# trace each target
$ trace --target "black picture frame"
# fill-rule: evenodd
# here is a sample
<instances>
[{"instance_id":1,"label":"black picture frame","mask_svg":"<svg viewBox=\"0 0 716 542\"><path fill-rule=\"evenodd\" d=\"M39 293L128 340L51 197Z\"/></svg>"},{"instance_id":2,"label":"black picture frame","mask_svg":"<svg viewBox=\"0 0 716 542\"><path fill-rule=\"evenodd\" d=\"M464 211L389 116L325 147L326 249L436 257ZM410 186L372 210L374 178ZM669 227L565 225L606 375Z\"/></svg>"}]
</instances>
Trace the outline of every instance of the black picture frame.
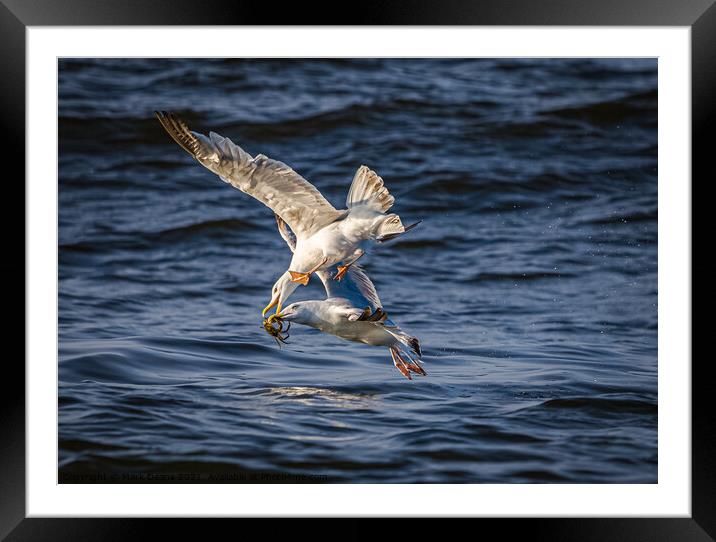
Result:
<instances>
[{"instance_id":1,"label":"black picture frame","mask_svg":"<svg viewBox=\"0 0 716 542\"><path fill-rule=\"evenodd\" d=\"M716 122L716 7L713 0L495 0L483 1L461 0L382 2L365 1L353 8L337 3L323 5L311 4L310 12L303 3L282 3L279 9L270 9L265 3L240 1L128 0L121 2L90 0L0 0L0 65L1 69L0 100L4 157L25 156L25 34L27 26L104 25L206 25L317 24L342 25L514 25L627 26L690 26L692 45L692 178L714 176L707 163L711 150L706 132ZM549 540L716 540L716 434L710 399L711 380L707 376L708 357L680 361L692 364L692 514L690 518L559 519L555 518L501 519L477 520L498 528L501 538L520 535ZM2 433L0 452L0 536L9 540L77 539L112 540L139 538L149 533L149 527L160 525L164 539L175 529L184 535L208 536L215 527L202 522L133 519L25 518L25 372L19 356L6 355L1 415ZM23 307L4 320L6 344L17 342L25 330L25 238L14 233L25 223L24 186L16 180L24 177L24 160L14 159L8 162L19 167L12 173L5 169L3 192L5 202L14 201L0 213L6 249L0 270L5 288L6 307ZM365 538L373 522L354 519L341 528L342 538ZM297 529L282 522L272 523L272 537Z\"/></svg>"}]
</instances>

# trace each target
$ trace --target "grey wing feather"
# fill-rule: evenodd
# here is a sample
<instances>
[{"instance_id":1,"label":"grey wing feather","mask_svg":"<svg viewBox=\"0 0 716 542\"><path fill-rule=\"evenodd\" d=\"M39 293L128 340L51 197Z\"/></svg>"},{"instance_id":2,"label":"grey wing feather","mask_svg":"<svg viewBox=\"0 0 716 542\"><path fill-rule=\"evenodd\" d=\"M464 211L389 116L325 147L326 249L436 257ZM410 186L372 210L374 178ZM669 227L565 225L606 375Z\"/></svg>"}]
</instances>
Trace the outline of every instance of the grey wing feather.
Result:
<instances>
[{"instance_id":1,"label":"grey wing feather","mask_svg":"<svg viewBox=\"0 0 716 542\"><path fill-rule=\"evenodd\" d=\"M277 223L278 230L281 236L285 241L292 252L296 252L295 251L297 240L295 234L291 230L283 219L277 214L275 214L275 218Z\"/></svg>"},{"instance_id":2,"label":"grey wing feather","mask_svg":"<svg viewBox=\"0 0 716 542\"><path fill-rule=\"evenodd\" d=\"M346 206L350 208L361 205L366 205L382 213L386 213L391 207L395 200L384 185L383 179L363 164L356 172L348 193L346 201Z\"/></svg>"},{"instance_id":3,"label":"grey wing feather","mask_svg":"<svg viewBox=\"0 0 716 542\"><path fill-rule=\"evenodd\" d=\"M342 280L338 281L333 279L336 272L335 268L330 271L327 275L326 280L321 276L328 298L334 297L343 298L349 300L354 307L362 309L367 307L374 311L382 307L381 303L374 285L363 269L356 265L352 265Z\"/></svg>"},{"instance_id":4,"label":"grey wing feather","mask_svg":"<svg viewBox=\"0 0 716 542\"><path fill-rule=\"evenodd\" d=\"M262 155L253 157L229 139L212 132L207 137L199 133L190 131L184 122L175 115L167 112L156 112L157 118L168 133L179 145L208 169L236 188L262 202L283 219L298 236L308 237L325 226L346 215L347 211L338 211L328 202L314 186L285 164Z\"/></svg>"}]
</instances>

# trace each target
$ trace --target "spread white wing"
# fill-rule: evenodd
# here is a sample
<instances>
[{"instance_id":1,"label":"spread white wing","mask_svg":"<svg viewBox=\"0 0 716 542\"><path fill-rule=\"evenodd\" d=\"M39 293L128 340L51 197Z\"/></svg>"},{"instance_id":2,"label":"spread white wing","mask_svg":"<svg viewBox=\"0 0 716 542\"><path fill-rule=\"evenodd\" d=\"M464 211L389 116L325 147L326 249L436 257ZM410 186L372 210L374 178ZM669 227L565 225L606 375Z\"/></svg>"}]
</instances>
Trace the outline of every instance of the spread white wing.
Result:
<instances>
[{"instance_id":1,"label":"spread white wing","mask_svg":"<svg viewBox=\"0 0 716 542\"><path fill-rule=\"evenodd\" d=\"M338 270L332 269L326 272L326 280L321 276L328 298L343 298L349 300L352 305L359 309L364 309L368 308L373 312L383 308L375 288L372 282L363 270L358 265L354 264L348 270L345 276L339 281L332 279Z\"/></svg>"},{"instance_id":2,"label":"spread white wing","mask_svg":"<svg viewBox=\"0 0 716 542\"><path fill-rule=\"evenodd\" d=\"M179 145L208 169L236 188L262 202L282 218L299 237L308 237L325 226L345 216L348 211L338 211L328 202L316 188L284 163L269 158L261 154L253 157L229 139L212 132L207 136L189 130L185 123L172 113L164 112L156 112L157 118L168 133Z\"/></svg>"}]
</instances>

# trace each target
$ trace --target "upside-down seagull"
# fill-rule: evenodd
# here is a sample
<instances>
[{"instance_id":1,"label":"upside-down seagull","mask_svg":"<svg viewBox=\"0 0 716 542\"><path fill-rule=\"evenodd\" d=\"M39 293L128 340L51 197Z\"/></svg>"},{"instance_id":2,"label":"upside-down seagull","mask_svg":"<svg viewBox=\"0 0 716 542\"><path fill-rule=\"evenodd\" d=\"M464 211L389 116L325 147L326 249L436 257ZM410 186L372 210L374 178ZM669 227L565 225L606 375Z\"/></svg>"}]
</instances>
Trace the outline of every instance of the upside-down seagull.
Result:
<instances>
[{"instance_id":1,"label":"upside-down seagull","mask_svg":"<svg viewBox=\"0 0 716 542\"><path fill-rule=\"evenodd\" d=\"M265 204L289 226L296 236L296 246L289 268L274 284L271 302L262 310L263 315L275 306L278 314L286 300L300 284L306 285L312 273L339 265L332 280L340 281L351 266L364 255L369 241L383 242L395 238L416 226L419 222L405 227L397 214L386 214L395 201L384 186L382 178L364 165L357 170L347 196L346 210L336 210L314 186L285 164L260 154L254 158L229 139L212 132L207 136L190 130L176 115L164 111L155 113L161 124L175 141L205 167L236 188Z\"/></svg>"},{"instance_id":2,"label":"upside-down seagull","mask_svg":"<svg viewBox=\"0 0 716 542\"><path fill-rule=\"evenodd\" d=\"M426 376L427 374L420 364L422 354L419 340L401 330L385 313L373 283L360 266L354 265L347 270L343 281L334 280L337 268L316 271L325 288L327 297L323 300L312 300L296 302L287 306L282 311L271 316L268 321L286 321L309 326L350 341L359 342L370 345L388 347L395 367L408 379L412 379L410 372ZM280 216L275 215L279 231L291 250L296 250L297 238Z\"/></svg>"}]
</instances>

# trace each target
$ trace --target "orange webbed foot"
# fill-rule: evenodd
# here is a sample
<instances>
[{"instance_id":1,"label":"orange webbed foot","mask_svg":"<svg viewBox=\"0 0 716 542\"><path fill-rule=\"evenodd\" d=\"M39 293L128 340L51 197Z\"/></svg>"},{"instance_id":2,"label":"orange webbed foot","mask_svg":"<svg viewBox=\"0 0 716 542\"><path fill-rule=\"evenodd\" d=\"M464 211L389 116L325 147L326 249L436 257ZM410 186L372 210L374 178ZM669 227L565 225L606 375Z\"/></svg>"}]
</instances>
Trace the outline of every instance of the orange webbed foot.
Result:
<instances>
[{"instance_id":1,"label":"orange webbed foot","mask_svg":"<svg viewBox=\"0 0 716 542\"><path fill-rule=\"evenodd\" d=\"M338 265L340 266L337 266L338 271L334 277L334 280L339 281L344 277L348 270L350 266L344 266Z\"/></svg>"},{"instance_id":2,"label":"orange webbed foot","mask_svg":"<svg viewBox=\"0 0 716 542\"><path fill-rule=\"evenodd\" d=\"M308 284L310 276L310 273L304 273L291 271L289 270L291 277L291 281L297 283L304 285L304 286Z\"/></svg>"}]
</instances>

